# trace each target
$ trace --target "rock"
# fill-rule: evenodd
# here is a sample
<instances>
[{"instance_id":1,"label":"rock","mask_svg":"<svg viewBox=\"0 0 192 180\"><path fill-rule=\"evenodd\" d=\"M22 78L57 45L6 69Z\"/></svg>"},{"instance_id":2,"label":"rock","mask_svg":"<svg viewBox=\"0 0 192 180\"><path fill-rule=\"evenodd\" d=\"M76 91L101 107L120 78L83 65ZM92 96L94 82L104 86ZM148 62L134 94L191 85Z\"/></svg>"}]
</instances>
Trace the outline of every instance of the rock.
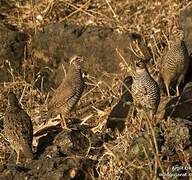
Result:
<instances>
[{"instance_id":1,"label":"rock","mask_svg":"<svg viewBox=\"0 0 192 180\"><path fill-rule=\"evenodd\" d=\"M188 7L184 9L180 12L179 23L180 27L183 29L185 37L185 42L187 46L189 54L191 54L192 52L192 7Z\"/></svg>"},{"instance_id":2,"label":"rock","mask_svg":"<svg viewBox=\"0 0 192 180\"><path fill-rule=\"evenodd\" d=\"M184 32L185 39L185 43L187 47L189 55L190 55L191 59L188 71L186 77L186 82L191 82L192 80L192 73L191 75L192 69L192 7L188 7L184 9L180 12L179 20L179 24L181 28Z\"/></svg>"},{"instance_id":3,"label":"rock","mask_svg":"<svg viewBox=\"0 0 192 180\"><path fill-rule=\"evenodd\" d=\"M1 0L0 3L0 15L2 18L11 12L11 10L15 8L16 7L13 1L11 1Z\"/></svg>"},{"instance_id":4,"label":"rock","mask_svg":"<svg viewBox=\"0 0 192 180\"><path fill-rule=\"evenodd\" d=\"M99 80L106 80L111 83L110 79L115 77L112 75L116 75L122 73L119 64L124 62L116 50L117 48L121 54L129 64L131 62L130 55L130 44L135 39L129 34L125 33L121 34L116 32L111 28L91 26L80 26L63 23L57 23L55 24L50 24L44 28L43 32L37 32L35 36L33 37L31 46L29 49L31 59L33 59L36 75L39 71L42 79L43 76L46 89L50 86L58 87L64 76L64 71L61 65L62 65L66 68L68 64L69 58L75 54L80 55L85 57L84 67L84 71L88 74L95 77ZM40 78L38 87L41 82ZM147 54L146 52L143 54ZM52 82L53 80L54 84Z\"/></svg>"},{"instance_id":5,"label":"rock","mask_svg":"<svg viewBox=\"0 0 192 180\"><path fill-rule=\"evenodd\" d=\"M146 138L141 136L142 137L139 137L136 139L135 140L132 144L130 148L128 159L132 160L136 158L141 159L141 160L146 158L145 153L146 150L148 155L150 152L150 156L153 154L148 150L150 149L149 142Z\"/></svg>"},{"instance_id":6,"label":"rock","mask_svg":"<svg viewBox=\"0 0 192 180\"><path fill-rule=\"evenodd\" d=\"M190 139L190 128L185 125L181 123L172 123L167 130L166 132L165 130L164 136L165 142L163 147L162 148L162 152L165 154L170 155L174 153L176 151L174 150L179 150L183 149L183 150L191 144Z\"/></svg>"},{"instance_id":7,"label":"rock","mask_svg":"<svg viewBox=\"0 0 192 180\"><path fill-rule=\"evenodd\" d=\"M153 148L156 148L151 144L150 143L151 139L153 138L151 134L148 133L150 132L145 131L141 133L142 134L138 136L140 137L136 137L131 144L129 149L127 158L132 161L133 160L135 159L144 161L145 160L148 158L148 159L152 159L154 157L154 153ZM157 127L154 127L155 138L157 139L157 144L160 145L162 140L162 138L160 132L160 128L156 126ZM146 153L147 155L149 157L146 157Z\"/></svg>"},{"instance_id":8,"label":"rock","mask_svg":"<svg viewBox=\"0 0 192 180\"><path fill-rule=\"evenodd\" d=\"M39 143L37 150L35 159L27 164L21 164L20 166L12 165L8 165L0 167L0 179L45 179L49 180L72 179L89 179L93 177L97 178L98 176L96 168L98 161L90 158L99 155L95 152L91 151L91 148L100 147L102 146L102 142L88 127L79 125L75 125L71 132L66 130L49 132L46 136L40 138ZM89 153L91 154L89 157Z\"/></svg>"},{"instance_id":9,"label":"rock","mask_svg":"<svg viewBox=\"0 0 192 180\"><path fill-rule=\"evenodd\" d=\"M61 155L66 155L70 156L75 154L76 155L81 156L85 156L89 154L90 153L93 155L98 152L93 152L92 149L93 148L101 147L102 143L101 139L97 136L87 127L83 125L76 125L76 127L71 130L73 131L69 132L63 131L56 136L54 142L53 140L53 144L58 148L59 153L63 154Z\"/></svg>"},{"instance_id":10,"label":"rock","mask_svg":"<svg viewBox=\"0 0 192 180\"><path fill-rule=\"evenodd\" d=\"M179 118L191 121L192 119L192 82L188 83L187 83L180 97L175 97L173 98L166 104L164 118L166 118L166 119L170 116L172 118Z\"/></svg>"},{"instance_id":11,"label":"rock","mask_svg":"<svg viewBox=\"0 0 192 180\"><path fill-rule=\"evenodd\" d=\"M63 157L43 158L37 161L33 161L33 163L28 167L17 166L13 166L13 165L8 167L0 174L0 178L3 179L15 179L17 180L30 179L28 180L37 179L57 180L64 179L68 179L66 180L75 179L86 179L86 176L89 180L91 176L93 177L97 177L99 176L95 173L96 171L96 165L97 161L87 158L71 156L72 157Z\"/></svg>"},{"instance_id":12,"label":"rock","mask_svg":"<svg viewBox=\"0 0 192 180\"><path fill-rule=\"evenodd\" d=\"M5 164L0 164L0 173L4 171L3 170L6 168Z\"/></svg>"},{"instance_id":13,"label":"rock","mask_svg":"<svg viewBox=\"0 0 192 180\"><path fill-rule=\"evenodd\" d=\"M15 73L13 72L21 73L22 71L22 64L24 57L24 47L25 49L27 39L27 35L25 33L14 30L8 29L1 21L0 24L0 82L11 80L11 76L10 72Z\"/></svg>"}]
</instances>

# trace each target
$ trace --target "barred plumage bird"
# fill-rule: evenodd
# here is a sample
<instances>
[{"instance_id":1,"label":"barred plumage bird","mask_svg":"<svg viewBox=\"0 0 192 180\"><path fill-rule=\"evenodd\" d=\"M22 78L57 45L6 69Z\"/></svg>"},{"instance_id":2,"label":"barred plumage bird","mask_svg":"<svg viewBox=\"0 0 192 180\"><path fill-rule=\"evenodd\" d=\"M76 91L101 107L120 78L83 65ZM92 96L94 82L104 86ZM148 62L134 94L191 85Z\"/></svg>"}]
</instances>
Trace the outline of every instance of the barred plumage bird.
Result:
<instances>
[{"instance_id":1,"label":"barred plumage bird","mask_svg":"<svg viewBox=\"0 0 192 180\"><path fill-rule=\"evenodd\" d=\"M188 53L187 49L184 42L183 37L177 37L174 42L171 42L170 47L162 58L160 74L164 82L168 96L170 96L170 94L169 89L172 82L176 81L176 93L178 97L179 95L179 86L182 80L183 82L188 69L190 59Z\"/></svg>"},{"instance_id":2,"label":"barred plumage bird","mask_svg":"<svg viewBox=\"0 0 192 180\"><path fill-rule=\"evenodd\" d=\"M60 114L61 120L61 127L63 128L67 128L66 122L65 120L70 112L72 111L79 100L80 99L84 89L84 80L82 76L81 67L81 65L83 61L83 57L77 56L75 56L71 58L69 68L65 78L63 80L60 85L56 90L52 98L48 104L48 113L51 117L57 114Z\"/></svg>"},{"instance_id":3,"label":"barred plumage bird","mask_svg":"<svg viewBox=\"0 0 192 180\"><path fill-rule=\"evenodd\" d=\"M133 82L131 90L134 104L137 106L135 107L140 107L147 112L149 112L150 117L154 117L152 116L156 113L160 100L160 90L158 85L156 81L151 77L145 64L142 60L140 60L135 63L136 67L135 71L133 74Z\"/></svg>"},{"instance_id":4,"label":"barred plumage bird","mask_svg":"<svg viewBox=\"0 0 192 180\"><path fill-rule=\"evenodd\" d=\"M28 159L32 159L33 157L32 147L33 133L33 127L32 122L28 114L22 109L16 96L13 92L9 92L8 97L8 105L5 113L4 120L4 127L5 135L9 142L12 148L16 151L17 157L16 163L19 163L21 154L23 155Z\"/></svg>"}]
</instances>

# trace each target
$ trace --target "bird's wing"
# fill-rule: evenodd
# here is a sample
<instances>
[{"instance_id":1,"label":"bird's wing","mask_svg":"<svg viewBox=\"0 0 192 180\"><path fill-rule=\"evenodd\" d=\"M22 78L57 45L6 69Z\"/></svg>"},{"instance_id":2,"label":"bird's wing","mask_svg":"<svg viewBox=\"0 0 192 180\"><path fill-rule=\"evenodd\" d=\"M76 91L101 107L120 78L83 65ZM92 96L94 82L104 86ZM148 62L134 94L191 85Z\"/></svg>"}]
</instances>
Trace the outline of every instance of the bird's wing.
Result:
<instances>
[{"instance_id":1,"label":"bird's wing","mask_svg":"<svg viewBox=\"0 0 192 180\"><path fill-rule=\"evenodd\" d=\"M75 95L71 87L69 85L67 86L59 86L52 98L48 105L48 110L51 110L55 108L58 108L64 105L65 104Z\"/></svg>"},{"instance_id":2,"label":"bird's wing","mask_svg":"<svg viewBox=\"0 0 192 180\"><path fill-rule=\"evenodd\" d=\"M55 106L57 108L59 108L64 105L71 99L75 96L75 94L71 94L71 96L70 97L62 98L61 101L58 101Z\"/></svg>"},{"instance_id":3,"label":"bird's wing","mask_svg":"<svg viewBox=\"0 0 192 180\"><path fill-rule=\"evenodd\" d=\"M18 141L25 144L25 143L30 144L32 143L32 131L33 133L32 123L29 116L27 115L25 111L21 109L17 109L17 111L7 112L6 111L5 118L5 123L8 129L7 132L9 137L15 141ZM29 127L28 123L31 123L31 126Z\"/></svg>"},{"instance_id":4,"label":"bird's wing","mask_svg":"<svg viewBox=\"0 0 192 180\"><path fill-rule=\"evenodd\" d=\"M20 123L19 124L21 129L21 133L26 142L30 144L32 143L33 127L31 119L27 113L22 109L21 108L17 115L17 118Z\"/></svg>"}]
</instances>

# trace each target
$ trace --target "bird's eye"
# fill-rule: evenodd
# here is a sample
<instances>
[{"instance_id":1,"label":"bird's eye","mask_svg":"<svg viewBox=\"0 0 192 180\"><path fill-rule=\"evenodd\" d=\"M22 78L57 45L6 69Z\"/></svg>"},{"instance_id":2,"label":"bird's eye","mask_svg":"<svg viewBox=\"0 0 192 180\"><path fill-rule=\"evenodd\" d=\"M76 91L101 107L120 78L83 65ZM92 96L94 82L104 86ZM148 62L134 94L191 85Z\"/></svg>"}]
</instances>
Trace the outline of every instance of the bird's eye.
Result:
<instances>
[{"instance_id":1,"label":"bird's eye","mask_svg":"<svg viewBox=\"0 0 192 180\"><path fill-rule=\"evenodd\" d=\"M136 62L136 66L139 67L141 66L141 62L139 61L140 62Z\"/></svg>"},{"instance_id":2,"label":"bird's eye","mask_svg":"<svg viewBox=\"0 0 192 180\"><path fill-rule=\"evenodd\" d=\"M142 61L138 61L137 63L136 61L136 67L143 68L145 67L145 65Z\"/></svg>"}]
</instances>

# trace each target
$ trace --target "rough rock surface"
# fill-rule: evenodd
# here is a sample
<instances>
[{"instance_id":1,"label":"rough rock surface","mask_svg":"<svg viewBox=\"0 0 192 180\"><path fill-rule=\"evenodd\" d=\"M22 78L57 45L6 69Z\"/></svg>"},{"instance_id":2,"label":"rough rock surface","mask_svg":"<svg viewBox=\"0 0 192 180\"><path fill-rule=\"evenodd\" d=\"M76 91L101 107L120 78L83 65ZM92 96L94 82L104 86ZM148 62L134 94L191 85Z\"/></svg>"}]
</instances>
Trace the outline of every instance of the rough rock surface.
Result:
<instances>
[{"instance_id":1,"label":"rough rock surface","mask_svg":"<svg viewBox=\"0 0 192 180\"><path fill-rule=\"evenodd\" d=\"M33 37L32 44L29 50L31 58L35 65L35 73L39 72L45 79L45 90L49 83L54 82L56 87L59 85L64 75L62 64L66 67L69 58L75 54L80 55L85 57L84 69L86 73L100 80L107 80L107 83L118 74L122 73L119 64L123 61L118 52L119 51L124 58L130 63L132 59L130 59L130 45L135 39L139 39L139 41L142 41L140 36L136 36L126 33L116 33L113 29L93 26L80 26L63 23L58 23L54 24L51 24L44 28L42 32L39 32ZM143 53L147 54L147 58L150 58L148 50ZM53 73L47 68L44 67L47 66L55 72Z\"/></svg>"},{"instance_id":2,"label":"rough rock surface","mask_svg":"<svg viewBox=\"0 0 192 180\"><path fill-rule=\"evenodd\" d=\"M102 153L102 142L100 138L91 131L88 127L84 126L76 125L71 132L65 131L58 129L54 132L49 133L45 136L39 139L39 143L36 149L35 157L33 161L29 164L25 163L20 165L15 165L14 158L9 159L8 163L1 164L0 169L0 178L7 179L48 179L52 180L66 179L90 179L92 175L93 178L98 176L96 169L97 162L96 157L99 157Z\"/></svg>"},{"instance_id":3,"label":"rough rock surface","mask_svg":"<svg viewBox=\"0 0 192 180\"><path fill-rule=\"evenodd\" d=\"M17 31L18 30L7 28L1 21L0 24L0 82L2 82L7 81L11 79L11 73L16 72L21 72L22 65L24 58L24 51L26 44L27 39L27 35L25 33Z\"/></svg>"}]
</instances>

